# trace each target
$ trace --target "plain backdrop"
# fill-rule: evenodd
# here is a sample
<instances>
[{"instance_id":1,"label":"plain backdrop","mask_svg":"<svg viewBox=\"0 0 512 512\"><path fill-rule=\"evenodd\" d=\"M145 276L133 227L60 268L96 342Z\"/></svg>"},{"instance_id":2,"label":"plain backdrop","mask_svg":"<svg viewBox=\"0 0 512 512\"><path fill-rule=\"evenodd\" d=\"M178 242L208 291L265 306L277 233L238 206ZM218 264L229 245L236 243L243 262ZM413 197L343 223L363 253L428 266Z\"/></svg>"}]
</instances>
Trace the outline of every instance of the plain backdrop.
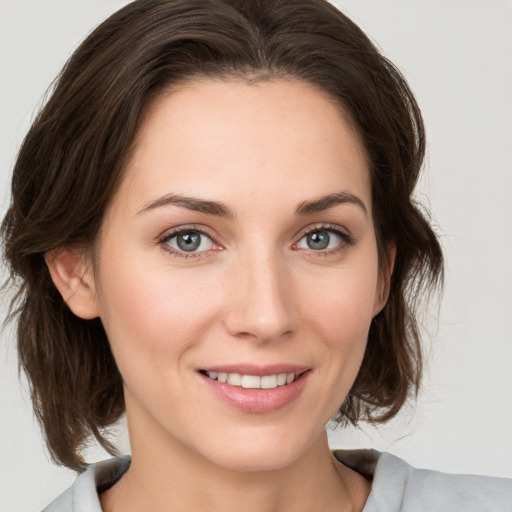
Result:
<instances>
[{"instance_id":1,"label":"plain backdrop","mask_svg":"<svg viewBox=\"0 0 512 512\"><path fill-rule=\"evenodd\" d=\"M441 307L432 309L426 320L430 334L425 346L429 355L426 379L419 399L390 424L380 429L340 430L329 432L333 447L372 447L393 452L415 465L447 471L512 476L512 150L512 4L510 0L339 0L335 4L355 20L406 75L423 111L429 139L428 159L417 196L431 208L447 260L446 285ZM8 202L9 177L16 151L49 85L72 51L93 27L124 3L117 0L0 0L0 206L3 213ZM18 378L13 329L3 329L0 345L0 512L38 511L74 481L75 473L51 464L32 414L26 383ZM90 462L107 456L93 446L87 454ZM122 451L129 448L122 425L120 431ZM0 306L4 318L7 298L2 296Z\"/></svg>"}]
</instances>

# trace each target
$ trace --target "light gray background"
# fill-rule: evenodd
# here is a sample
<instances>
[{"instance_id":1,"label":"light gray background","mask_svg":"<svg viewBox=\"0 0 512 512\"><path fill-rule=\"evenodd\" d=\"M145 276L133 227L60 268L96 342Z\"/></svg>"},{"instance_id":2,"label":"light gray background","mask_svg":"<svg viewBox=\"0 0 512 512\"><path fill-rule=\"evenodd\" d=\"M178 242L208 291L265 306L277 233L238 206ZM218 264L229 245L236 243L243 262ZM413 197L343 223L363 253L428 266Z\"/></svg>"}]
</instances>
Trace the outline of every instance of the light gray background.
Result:
<instances>
[{"instance_id":1,"label":"light gray background","mask_svg":"<svg viewBox=\"0 0 512 512\"><path fill-rule=\"evenodd\" d=\"M418 195L429 203L439 228L447 261L447 283L439 314L434 308L426 321L430 326L429 365L423 391L416 406L410 407L392 424L379 429L337 431L330 434L333 447L367 446L387 450L402 456L415 465L453 472L468 472L512 476L512 228L512 4L510 0L340 0L335 3L360 25L407 76L423 110L429 137L428 162ZM0 197L2 213L8 201L8 180L15 154L48 85L80 41L97 23L126 2L115 0L0 0ZM74 473L50 464L32 414L26 384L18 379L13 333L4 330L0 344L0 512L21 512L40 509L74 480ZM89 451L90 460L102 459L106 455L94 447ZM126 435L121 444L127 450ZM5 296L0 303L5 312Z\"/></svg>"}]
</instances>

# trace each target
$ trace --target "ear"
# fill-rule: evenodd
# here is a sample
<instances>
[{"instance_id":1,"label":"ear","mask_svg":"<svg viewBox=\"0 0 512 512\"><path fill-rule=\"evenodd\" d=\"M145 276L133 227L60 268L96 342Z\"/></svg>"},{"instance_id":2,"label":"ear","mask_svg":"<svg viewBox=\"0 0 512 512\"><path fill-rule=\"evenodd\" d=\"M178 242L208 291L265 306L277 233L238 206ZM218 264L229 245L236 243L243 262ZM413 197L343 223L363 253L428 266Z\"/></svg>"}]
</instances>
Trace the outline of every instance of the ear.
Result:
<instances>
[{"instance_id":1,"label":"ear","mask_svg":"<svg viewBox=\"0 0 512 512\"><path fill-rule=\"evenodd\" d=\"M375 303L373 315L375 316L382 311L388 300L390 289L390 283L395 261L397 249L394 241L387 243L387 260L380 270L379 275L375 299Z\"/></svg>"},{"instance_id":2,"label":"ear","mask_svg":"<svg viewBox=\"0 0 512 512\"><path fill-rule=\"evenodd\" d=\"M53 282L68 306L74 314L83 319L92 319L99 316L99 311L97 303L95 285L91 265L89 259L83 251L79 251L67 248L57 248L45 254L45 260L50 272Z\"/></svg>"}]
</instances>

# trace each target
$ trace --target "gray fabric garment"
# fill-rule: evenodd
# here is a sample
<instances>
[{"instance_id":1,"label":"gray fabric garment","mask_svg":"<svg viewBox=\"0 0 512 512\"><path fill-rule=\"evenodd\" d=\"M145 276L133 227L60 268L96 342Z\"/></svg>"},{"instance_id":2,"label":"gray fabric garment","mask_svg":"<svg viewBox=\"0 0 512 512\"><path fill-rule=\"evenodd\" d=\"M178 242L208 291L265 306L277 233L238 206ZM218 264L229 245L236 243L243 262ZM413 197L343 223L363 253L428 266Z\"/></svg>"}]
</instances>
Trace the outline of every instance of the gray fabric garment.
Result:
<instances>
[{"instance_id":1,"label":"gray fabric garment","mask_svg":"<svg viewBox=\"0 0 512 512\"><path fill-rule=\"evenodd\" d=\"M338 460L367 477L373 480L372 489L363 512L512 512L512 479L467 475L452 475L429 470L416 469L397 457L387 453L380 453L373 450L338 450L333 453ZM109 488L125 473L130 464L130 457L120 457L92 465L78 477L74 484L47 507L43 512L101 512L98 493Z\"/></svg>"}]
</instances>

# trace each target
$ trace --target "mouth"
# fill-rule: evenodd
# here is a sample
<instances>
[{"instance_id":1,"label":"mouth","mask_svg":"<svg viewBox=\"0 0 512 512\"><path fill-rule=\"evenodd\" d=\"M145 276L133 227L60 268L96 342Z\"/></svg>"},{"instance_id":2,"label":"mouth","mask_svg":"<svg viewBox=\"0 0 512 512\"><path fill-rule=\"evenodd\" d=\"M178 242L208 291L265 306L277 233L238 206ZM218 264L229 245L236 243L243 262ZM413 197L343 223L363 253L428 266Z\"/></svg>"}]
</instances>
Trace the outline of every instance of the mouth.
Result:
<instances>
[{"instance_id":1,"label":"mouth","mask_svg":"<svg viewBox=\"0 0 512 512\"><path fill-rule=\"evenodd\" d=\"M301 367L290 365L280 365L272 367L257 367L245 365L240 366L220 367L204 369L197 371L209 390L225 404L240 411L252 413L268 413L277 411L293 403L301 394L307 384L312 369L308 367Z\"/></svg>"},{"instance_id":2,"label":"mouth","mask_svg":"<svg viewBox=\"0 0 512 512\"><path fill-rule=\"evenodd\" d=\"M292 372L288 373L279 373L261 376L255 375L201 370L200 373L215 381L246 389L273 389L291 384L305 372L297 373Z\"/></svg>"}]
</instances>

